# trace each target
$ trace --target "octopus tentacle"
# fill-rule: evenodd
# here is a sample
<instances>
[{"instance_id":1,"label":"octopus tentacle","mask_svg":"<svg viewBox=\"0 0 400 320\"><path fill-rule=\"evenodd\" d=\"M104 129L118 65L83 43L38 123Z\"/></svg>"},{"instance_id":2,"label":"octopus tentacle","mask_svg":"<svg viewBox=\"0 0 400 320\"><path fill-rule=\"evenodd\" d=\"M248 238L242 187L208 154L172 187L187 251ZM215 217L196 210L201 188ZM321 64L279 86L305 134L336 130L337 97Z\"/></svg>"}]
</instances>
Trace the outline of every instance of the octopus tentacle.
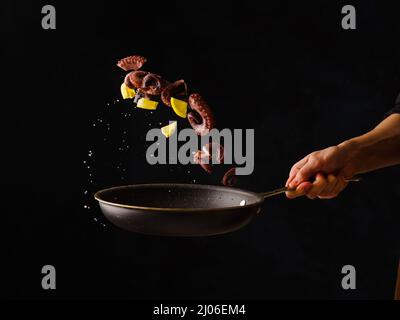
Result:
<instances>
[{"instance_id":1,"label":"octopus tentacle","mask_svg":"<svg viewBox=\"0 0 400 320\"><path fill-rule=\"evenodd\" d=\"M187 98L187 86L184 80L178 80L174 82L169 84L163 88L162 92L161 93L161 99L164 104L168 106L172 106L170 101L172 96L173 97L182 100L186 100Z\"/></svg>"},{"instance_id":2,"label":"octopus tentacle","mask_svg":"<svg viewBox=\"0 0 400 320\"><path fill-rule=\"evenodd\" d=\"M233 186L237 184L236 168L234 167L232 167L225 173L222 179L222 184L226 186Z\"/></svg>"},{"instance_id":3,"label":"octopus tentacle","mask_svg":"<svg viewBox=\"0 0 400 320\"><path fill-rule=\"evenodd\" d=\"M130 80L130 73L129 73L125 76L124 81L125 84L128 88L135 89L135 87L131 81Z\"/></svg>"},{"instance_id":4,"label":"octopus tentacle","mask_svg":"<svg viewBox=\"0 0 400 320\"><path fill-rule=\"evenodd\" d=\"M141 56L137 55L132 55L134 56L129 56L118 61L117 66L121 68L126 71L137 70L138 70L146 63L147 59Z\"/></svg>"},{"instance_id":5,"label":"octopus tentacle","mask_svg":"<svg viewBox=\"0 0 400 320\"><path fill-rule=\"evenodd\" d=\"M209 155L205 154L203 151L199 150L194 154L194 161L195 163L200 165L207 173L212 173L211 166L209 159Z\"/></svg>"},{"instance_id":6,"label":"octopus tentacle","mask_svg":"<svg viewBox=\"0 0 400 320\"><path fill-rule=\"evenodd\" d=\"M166 86L167 82L160 76L156 74L152 73L149 73L143 77L141 89L147 94L152 95L160 95L162 89Z\"/></svg>"},{"instance_id":7,"label":"octopus tentacle","mask_svg":"<svg viewBox=\"0 0 400 320\"><path fill-rule=\"evenodd\" d=\"M195 131L198 135L203 136L207 134L215 125L214 117L212 112L208 105L199 93L194 93L189 96L188 102L192 110L188 113L187 117L190 124Z\"/></svg>"},{"instance_id":8,"label":"octopus tentacle","mask_svg":"<svg viewBox=\"0 0 400 320\"><path fill-rule=\"evenodd\" d=\"M213 143L207 143L207 144L203 146L202 150L198 150L194 155L194 162L200 165L203 169L209 173L211 173L212 169L211 165L214 164L218 164L223 163L224 157L224 149L220 144L212 142Z\"/></svg>"},{"instance_id":9,"label":"octopus tentacle","mask_svg":"<svg viewBox=\"0 0 400 320\"><path fill-rule=\"evenodd\" d=\"M131 72L127 75L130 82L136 89L141 88L143 83L143 80L145 77L149 72L145 71L142 71L138 70L140 71L135 71Z\"/></svg>"}]
</instances>

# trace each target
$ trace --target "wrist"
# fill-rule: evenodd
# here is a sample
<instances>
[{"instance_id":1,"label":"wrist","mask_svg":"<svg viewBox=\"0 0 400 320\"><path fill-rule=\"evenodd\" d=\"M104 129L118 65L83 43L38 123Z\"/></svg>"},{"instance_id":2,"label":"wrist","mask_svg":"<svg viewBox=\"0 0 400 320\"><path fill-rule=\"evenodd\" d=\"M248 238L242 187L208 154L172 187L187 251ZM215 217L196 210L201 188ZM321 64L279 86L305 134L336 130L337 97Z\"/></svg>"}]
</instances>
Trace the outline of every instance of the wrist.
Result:
<instances>
[{"instance_id":1,"label":"wrist","mask_svg":"<svg viewBox=\"0 0 400 320\"><path fill-rule=\"evenodd\" d=\"M352 138L354 139L350 139L343 142L336 146L342 151L345 156L346 160L348 160L354 157L359 153L362 148L362 144L356 139L358 138Z\"/></svg>"},{"instance_id":2,"label":"wrist","mask_svg":"<svg viewBox=\"0 0 400 320\"><path fill-rule=\"evenodd\" d=\"M341 143L337 146L342 152L344 156L344 160L345 164L344 168L346 168L345 172L346 178L350 178L355 175L362 171L361 165L362 167L362 163L359 158L362 158L362 154L363 146L361 142L356 139L358 138L352 138L354 139L347 140Z\"/></svg>"}]
</instances>

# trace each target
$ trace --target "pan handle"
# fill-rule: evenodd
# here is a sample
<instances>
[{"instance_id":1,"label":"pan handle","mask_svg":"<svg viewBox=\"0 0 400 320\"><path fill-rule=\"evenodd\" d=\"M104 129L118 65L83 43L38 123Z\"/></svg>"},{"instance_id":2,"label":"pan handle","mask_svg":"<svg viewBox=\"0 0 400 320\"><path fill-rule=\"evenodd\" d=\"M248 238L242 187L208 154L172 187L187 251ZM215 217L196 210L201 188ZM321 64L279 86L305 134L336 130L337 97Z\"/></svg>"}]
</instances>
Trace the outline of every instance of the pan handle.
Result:
<instances>
[{"instance_id":1,"label":"pan handle","mask_svg":"<svg viewBox=\"0 0 400 320\"><path fill-rule=\"evenodd\" d=\"M277 189L267 192L260 193L260 194L264 199L270 197L284 193L289 190L287 187L285 187ZM357 182L361 181L361 178L359 177L354 177L352 178L344 180L347 182Z\"/></svg>"}]
</instances>

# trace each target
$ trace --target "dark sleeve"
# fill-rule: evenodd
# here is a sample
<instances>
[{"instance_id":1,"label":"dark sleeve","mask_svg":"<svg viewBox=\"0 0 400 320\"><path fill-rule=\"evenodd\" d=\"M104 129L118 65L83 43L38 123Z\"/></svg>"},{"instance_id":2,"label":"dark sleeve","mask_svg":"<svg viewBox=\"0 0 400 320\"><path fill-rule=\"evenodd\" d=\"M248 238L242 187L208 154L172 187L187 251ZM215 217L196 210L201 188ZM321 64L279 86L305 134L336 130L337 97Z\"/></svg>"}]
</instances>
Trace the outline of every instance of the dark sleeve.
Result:
<instances>
[{"instance_id":1,"label":"dark sleeve","mask_svg":"<svg viewBox=\"0 0 400 320\"><path fill-rule=\"evenodd\" d=\"M391 110L385 115L386 117L394 113L400 113L400 93L397 98L395 103L395 107Z\"/></svg>"}]
</instances>

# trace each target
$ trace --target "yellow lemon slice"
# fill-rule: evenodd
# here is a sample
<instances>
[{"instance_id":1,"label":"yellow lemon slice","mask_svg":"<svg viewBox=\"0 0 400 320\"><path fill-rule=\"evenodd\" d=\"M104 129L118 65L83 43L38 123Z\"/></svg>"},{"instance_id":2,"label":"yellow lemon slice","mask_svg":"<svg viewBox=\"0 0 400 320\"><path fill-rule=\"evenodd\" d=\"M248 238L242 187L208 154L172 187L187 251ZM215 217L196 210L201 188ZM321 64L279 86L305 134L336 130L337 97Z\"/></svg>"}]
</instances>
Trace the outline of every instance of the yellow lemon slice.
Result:
<instances>
[{"instance_id":1,"label":"yellow lemon slice","mask_svg":"<svg viewBox=\"0 0 400 320\"><path fill-rule=\"evenodd\" d=\"M125 83L122 83L121 86L121 92L123 99L127 99L132 98L134 97L136 93L135 90L131 89L132 88L127 87Z\"/></svg>"},{"instance_id":2,"label":"yellow lemon slice","mask_svg":"<svg viewBox=\"0 0 400 320\"><path fill-rule=\"evenodd\" d=\"M155 110L157 108L158 102L150 100L146 98L142 98L138 100L137 107L140 108L151 110Z\"/></svg>"},{"instance_id":3,"label":"yellow lemon slice","mask_svg":"<svg viewBox=\"0 0 400 320\"><path fill-rule=\"evenodd\" d=\"M186 118L187 114L187 102L171 97L171 105L175 113L179 116L183 118Z\"/></svg>"},{"instance_id":4,"label":"yellow lemon slice","mask_svg":"<svg viewBox=\"0 0 400 320\"><path fill-rule=\"evenodd\" d=\"M168 138L169 137L176 131L177 127L177 122L175 121L173 122L172 122L168 125L161 128L161 131L164 136Z\"/></svg>"}]
</instances>

